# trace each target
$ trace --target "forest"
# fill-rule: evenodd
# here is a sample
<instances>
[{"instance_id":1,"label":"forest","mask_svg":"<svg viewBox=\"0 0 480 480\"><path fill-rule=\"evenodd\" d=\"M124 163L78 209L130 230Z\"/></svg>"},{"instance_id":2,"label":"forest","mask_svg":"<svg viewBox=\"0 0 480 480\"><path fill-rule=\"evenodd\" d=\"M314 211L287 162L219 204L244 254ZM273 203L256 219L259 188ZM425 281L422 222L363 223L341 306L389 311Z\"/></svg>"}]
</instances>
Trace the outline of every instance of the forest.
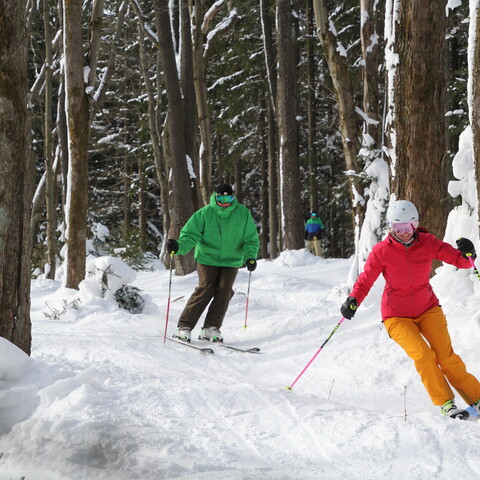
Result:
<instances>
[{"instance_id":1,"label":"forest","mask_svg":"<svg viewBox=\"0 0 480 480\"><path fill-rule=\"evenodd\" d=\"M237 199L252 211L261 239L259 258L274 259L283 250L304 248L304 222L316 210L327 228L321 244L327 258L356 258L353 274L357 275L371 246L381 238L385 226L384 213L391 197L412 200L422 213L422 225L442 238L449 211L462 200L449 195L447 185L453 178L452 161L458 150L460 134L467 128L472 128L474 158L480 141L478 125L478 73L477 30L478 2L406 0L241 0L37 0L5 0L0 20L0 160L4 174L0 184L0 284L0 335L30 352L29 283L33 274L62 280L66 287L76 289L85 276L85 262L88 254L116 254L136 268L143 268L148 258L164 256L166 238L175 238L194 211L206 204L217 183L233 183ZM196 269L192 254L174 260L176 275L183 275Z\"/></svg>"}]
</instances>

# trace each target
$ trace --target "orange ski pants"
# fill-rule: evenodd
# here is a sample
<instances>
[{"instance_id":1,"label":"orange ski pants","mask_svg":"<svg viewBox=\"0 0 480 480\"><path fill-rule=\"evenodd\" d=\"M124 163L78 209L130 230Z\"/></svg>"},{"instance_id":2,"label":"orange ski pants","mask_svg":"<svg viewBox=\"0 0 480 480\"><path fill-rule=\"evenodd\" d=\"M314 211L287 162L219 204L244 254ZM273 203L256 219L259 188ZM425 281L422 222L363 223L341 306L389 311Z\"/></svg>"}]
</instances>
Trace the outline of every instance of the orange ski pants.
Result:
<instances>
[{"instance_id":1,"label":"orange ski pants","mask_svg":"<svg viewBox=\"0 0 480 480\"><path fill-rule=\"evenodd\" d=\"M480 398L480 382L471 374L467 372L464 362L453 350L445 316L441 307L435 307L425 312L417 318L393 317L386 319L384 323L390 337L404 349L408 356L412 359L424 385L434 404L439 406L455 397L450 385L456 390L469 406Z\"/></svg>"}]
</instances>

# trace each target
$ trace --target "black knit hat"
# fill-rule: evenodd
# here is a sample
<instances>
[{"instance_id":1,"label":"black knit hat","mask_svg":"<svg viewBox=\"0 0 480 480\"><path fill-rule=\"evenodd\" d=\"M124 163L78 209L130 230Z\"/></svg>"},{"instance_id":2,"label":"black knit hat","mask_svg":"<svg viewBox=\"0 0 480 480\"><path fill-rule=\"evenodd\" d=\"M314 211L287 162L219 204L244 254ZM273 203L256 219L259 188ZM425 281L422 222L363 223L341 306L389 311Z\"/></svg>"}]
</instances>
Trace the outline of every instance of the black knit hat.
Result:
<instances>
[{"instance_id":1,"label":"black knit hat","mask_svg":"<svg viewBox=\"0 0 480 480\"><path fill-rule=\"evenodd\" d=\"M227 184L220 184L220 185L216 187L215 192L218 195L233 195L233 189L231 185Z\"/></svg>"}]
</instances>

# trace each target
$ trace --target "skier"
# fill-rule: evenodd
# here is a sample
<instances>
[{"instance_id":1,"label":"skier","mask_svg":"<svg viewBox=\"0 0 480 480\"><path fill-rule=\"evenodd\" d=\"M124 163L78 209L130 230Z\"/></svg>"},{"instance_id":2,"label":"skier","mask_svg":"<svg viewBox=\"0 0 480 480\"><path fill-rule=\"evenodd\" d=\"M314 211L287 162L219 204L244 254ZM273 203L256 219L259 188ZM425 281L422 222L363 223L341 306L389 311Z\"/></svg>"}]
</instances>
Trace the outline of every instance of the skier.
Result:
<instances>
[{"instance_id":1,"label":"skier","mask_svg":"<svg viewBox=\"0 0 480 480\"><path fill-rule=\"evenodd\" d=\"M259 238L255 223L249 210L238 202L234 195L232 186L228 184L220 184L210 198L210 203L193 214L182 229L178 241L169 238L166 245L168 253L183 255L189 252L195 247L195 254L199 284L189 299L178 321L175 337L187 342L191 341L191 334L205 308L210 304L199 339L222 343L223 339L220 331L229 303L234 293L232 288L239 268L245 264L250 272L255 270L257 265L256 259L259 247Z\"/></svg>"},{"instance_id":2,"label":"skier","mask_svg":"<svg viewBox=\"0 0 480 480\"><path fill-rule=\"evenodd\" d=\"M390 337L401 346L412 360L434 405L440 406L441 414L451 417L468 418L468 412L458 409L454 401L454 394L450 385L457 391L467 404L472 406L480 413L480 383L472 374L468 373L462 360L453 350L447 326L446 318L429 282L432 260L436 259L465 269L471 266L468 257L476 258L475 248L472 242L464 237L456 241L458 250L418 226L418 213L414 204L404 200L392 202L387 211L387 218L390 228L388 237L374 246L366 261L363 273L359 276L351 292L341 308L341 312L344 318L351 319L380 274L384 276L386 283L381 302L382 320Z\"/></svg>"},{"instance_id":3,"label":"skier","mask_svg":"<svg viewBox=\"0 0 480 480\"><path fill-rule=\"evenodd\" d=\"M320 242L321 235L323 234L324 226L322 220L318 217L316 212L311 212L311 217L306 223L305 229L305 233L306 247L309 252L318 256L322 256L322 250Z\"/></svg>"}]
</instances>

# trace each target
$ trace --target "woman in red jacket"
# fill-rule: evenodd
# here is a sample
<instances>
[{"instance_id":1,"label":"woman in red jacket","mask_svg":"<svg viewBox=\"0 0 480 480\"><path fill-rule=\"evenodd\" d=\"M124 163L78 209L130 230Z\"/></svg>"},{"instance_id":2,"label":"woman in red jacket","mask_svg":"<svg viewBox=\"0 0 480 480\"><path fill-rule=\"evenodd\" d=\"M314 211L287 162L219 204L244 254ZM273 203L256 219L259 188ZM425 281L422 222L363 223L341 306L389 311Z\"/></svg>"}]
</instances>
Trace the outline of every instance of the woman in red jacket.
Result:
<instances>
[{"instance_id":1,"label":"woman in red jacket","mask_svg":"<svg viewBox=\"0 0 480 480\"><path fill-rule=\"evenodd\" d=\"M382 319L390 337L398 343L412 360L433 403L441 407L442 414L452 417L468 418L468 412L458 409L454 402L454 394L450 385L458 392L468 405L472 406L480 413L480 383L472 374L468 373L462 360L453 350L445 316L429 282L432 260L437 259L460 268L467 268L471 266L467 256L476 257L474 246L470 240L463 238L457 240L458 250L418 226L418 213L414 204L404 200L392 202L387 211L387 219L390 225L389 235L375 246L368 257L363 271L358 278L349 296L340 309L344 318L351 319L380 274L384 276L386 283L381 302Z\"/></svg>"}]
</instances>

